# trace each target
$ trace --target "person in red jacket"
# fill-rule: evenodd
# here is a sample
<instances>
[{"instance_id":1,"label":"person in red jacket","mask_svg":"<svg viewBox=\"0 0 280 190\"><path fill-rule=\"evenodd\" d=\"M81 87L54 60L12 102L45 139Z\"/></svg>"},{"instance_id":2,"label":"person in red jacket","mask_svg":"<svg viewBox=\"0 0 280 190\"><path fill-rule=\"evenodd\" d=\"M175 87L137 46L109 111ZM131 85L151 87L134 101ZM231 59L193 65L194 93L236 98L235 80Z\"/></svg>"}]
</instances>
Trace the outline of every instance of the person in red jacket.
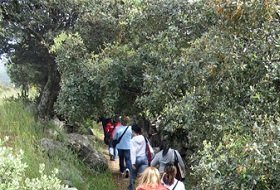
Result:
<instances>
[{"instance_id":1,"label":"person in red jacket","mask_svg":"<svg viewBox=\"0 0 280 190\"><path fill-rule=\"evenodd\" d=\"M107 140L109 140L106 135L106 129L105 131L107 120L108 122L108 118L103 117L99 117L97 121L96 120L97 124L101 122L104 135L104 143L108 145L109 143L109 141Z\"/></svg>"},{"instance_id":2,"label":"person in red jacket","mask_svg":"<svg viewBox=\"0 0 280 190\"><path fill-rule=\"evenodd\" d=\"M112 142L111 144L113 137L113 132L115 128L115 126L113 124L111 119L107 119L105 129L105 137L109 147L108 146L109 151L110 159L113 160L113 153L111 149L113 148L112 146Z\"/></svg>"},{"instance_id":3,"label":"person in red jacket","mask_svg":"<svg viewBox=\"0 0 280 190\"><path fill-rule=\"evenodd\" d=\"M110 160L113 161L116 159L118 154L117 149L116 147L113 147L112 143L114 135L118 127L121 126L121 121L119 116L115 116L113 120L113 130L111 134L110 135L110 146L109 150L110 156Z\"/></svg>"},{"instance_id":4,"label":"person in red jacket","mask_svg":"<svg viewBox=\"0 0 280 190\"><path fill-rule=\"evenodd\" d=\"M108 120L105 127L105 133L107 133L108 134L110 139L112 139L113 135L114 128L115 128L111 120L112 119L108 119Z\"/></svg>"}]
</instances>

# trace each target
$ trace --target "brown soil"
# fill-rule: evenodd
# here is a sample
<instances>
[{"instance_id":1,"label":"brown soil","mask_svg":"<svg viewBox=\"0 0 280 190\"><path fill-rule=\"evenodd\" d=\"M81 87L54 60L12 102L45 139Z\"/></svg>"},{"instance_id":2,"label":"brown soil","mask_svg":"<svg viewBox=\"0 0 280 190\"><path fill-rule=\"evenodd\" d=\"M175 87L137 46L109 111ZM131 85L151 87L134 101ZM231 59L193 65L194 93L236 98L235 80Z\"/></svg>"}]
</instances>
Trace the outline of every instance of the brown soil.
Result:
<instances>
[{"instance_id":1,"label":"brown soil","mask_svg":"<svg viewBox=\"0 0 280 190\"><path fill-rule=\"evenodd\" d=\"M119 170L119 160L117 159L114 161L110 161L108 153L107 153L106 157L108 161L108 164L109 168L112 172L113 179L116 185L116 190L125 190L128 186L129 182L129 178L126 178L122 175L121 174Z\"/></svg>"},{"instance_id":2,"label":"brown soil","mask_svg":"<svg viewBox=\"0 0 280 190\"><path fill-rule=\"evenodd\" d=\"M119 170L119 160L117 159L114 161L110 161L110 159L107 145L104 144L104 146L102 146L102 152L105 157L106 157L108 164L109 169L112 173L113 180L116 186L115 190L126 190L128 186L129 182L129 178L126 178L122 175L121 174ZM98 138L99 142L103 143L103 136L99 137Z\"/></svg>"}]
</instances>

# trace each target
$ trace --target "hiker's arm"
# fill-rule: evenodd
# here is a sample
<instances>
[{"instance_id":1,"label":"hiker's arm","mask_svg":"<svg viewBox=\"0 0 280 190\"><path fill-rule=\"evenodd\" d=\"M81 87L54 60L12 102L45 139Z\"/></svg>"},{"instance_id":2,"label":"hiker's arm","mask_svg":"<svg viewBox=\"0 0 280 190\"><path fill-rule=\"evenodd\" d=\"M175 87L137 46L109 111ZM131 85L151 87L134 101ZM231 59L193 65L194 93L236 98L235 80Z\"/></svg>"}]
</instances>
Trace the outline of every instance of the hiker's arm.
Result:
<instances>
[{"instance_id":1,"label":"hiker's arm","mask_svg":"<svg viewBox=\"0 0 280 190\"><path fill-rule=\"evenodd\" d=\"M151 163L151 166L155 166L154 167L158 165L159 165L159 158L158 154L156 154Z\"/></svg>"},{"instance_id":2,"label":"hiker's arm","mask_svg":"<svg viewBox=\"0 0 280 190\"><path fill-rule=\"evenodd\" d=\"M118 131L116 129L113 133L113 140L114 140L118 138Z\"/></svg>"},{"instance_id":3,"label":"hiker's arm","mask_svg":"<svg viewBox=\"0 0 280 190\"><path fill-rule=\"evenodd\" d=\"M179 164L185 173L185 165L183 161L181 156L178 151L176 151L177 153Z\"/></svg>"},{"instance_id":4,"label":"hiker's arm","mask_svg":"<svg viewBox=\"0 0 280 190\"><path fill-rule=\"evenodd\" d=\"M136 162L136 147L135 149L136 145L134 140L131 140L131 148L130 153L131 159L131 163L133 166Z\"/></svg>"}]
</instances>

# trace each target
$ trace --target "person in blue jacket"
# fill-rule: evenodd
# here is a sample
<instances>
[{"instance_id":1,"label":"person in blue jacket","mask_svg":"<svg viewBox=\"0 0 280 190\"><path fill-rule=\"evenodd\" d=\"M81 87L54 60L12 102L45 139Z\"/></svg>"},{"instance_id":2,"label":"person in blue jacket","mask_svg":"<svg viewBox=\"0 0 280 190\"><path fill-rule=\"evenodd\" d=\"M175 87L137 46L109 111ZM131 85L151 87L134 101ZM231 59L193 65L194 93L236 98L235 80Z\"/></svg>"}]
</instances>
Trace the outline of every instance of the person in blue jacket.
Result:
<instances>
[{"instance_id":1,"label":"person in blue jacket","mask_svg":"<svg viewBox=\"0 0 280 190\"><path fill-rule=\"evenodd\" d=\"M116 146L116 147L118 151L119 161L119 165L121 174L125 174L125 177L128 178L129 176L129 172L131 169L131 164L130 153L131 143L132 133L131 126L128 126L129 118L127 117L122 117L121 120L121 126L118 127L115 132L113 138L114 140L118 139L122 136L121 140L119 142ZM122 135L123 133L123 137Z\"/></svg>"}]
</instances>

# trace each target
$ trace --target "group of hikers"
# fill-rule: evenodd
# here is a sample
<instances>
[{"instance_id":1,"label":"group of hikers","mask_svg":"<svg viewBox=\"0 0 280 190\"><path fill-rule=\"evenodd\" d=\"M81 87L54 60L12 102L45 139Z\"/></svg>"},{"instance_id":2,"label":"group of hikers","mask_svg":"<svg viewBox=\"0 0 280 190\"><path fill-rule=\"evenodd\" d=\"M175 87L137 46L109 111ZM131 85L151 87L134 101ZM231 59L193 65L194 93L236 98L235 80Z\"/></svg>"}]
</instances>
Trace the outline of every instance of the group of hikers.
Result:
<instances>
[{"instance_id":1,"label":"group of hikers","mask_svg":"<svg viewBox=\"0 0 280 190\"><path fill-rule=\"evenodd\" d=\"M111 162L115 160L118 156L119 162L120 173L127 178L129 177L129 184L126 190L133 190L134 188L137 177L139 177L136 190L186 190L183 182L185 175L185 166L181 156L178 151L170 147L168 141L163 140L160 147L160 151L155 154L153 149L148 139L142 135L142 129L137 124L129 125L129 117L125 116L125 117L116 116L113 120L109 118L101 118L99 119L102 123L104 134L104 141L108 146L109 153Z\"/></svg>"}]
</instances>

